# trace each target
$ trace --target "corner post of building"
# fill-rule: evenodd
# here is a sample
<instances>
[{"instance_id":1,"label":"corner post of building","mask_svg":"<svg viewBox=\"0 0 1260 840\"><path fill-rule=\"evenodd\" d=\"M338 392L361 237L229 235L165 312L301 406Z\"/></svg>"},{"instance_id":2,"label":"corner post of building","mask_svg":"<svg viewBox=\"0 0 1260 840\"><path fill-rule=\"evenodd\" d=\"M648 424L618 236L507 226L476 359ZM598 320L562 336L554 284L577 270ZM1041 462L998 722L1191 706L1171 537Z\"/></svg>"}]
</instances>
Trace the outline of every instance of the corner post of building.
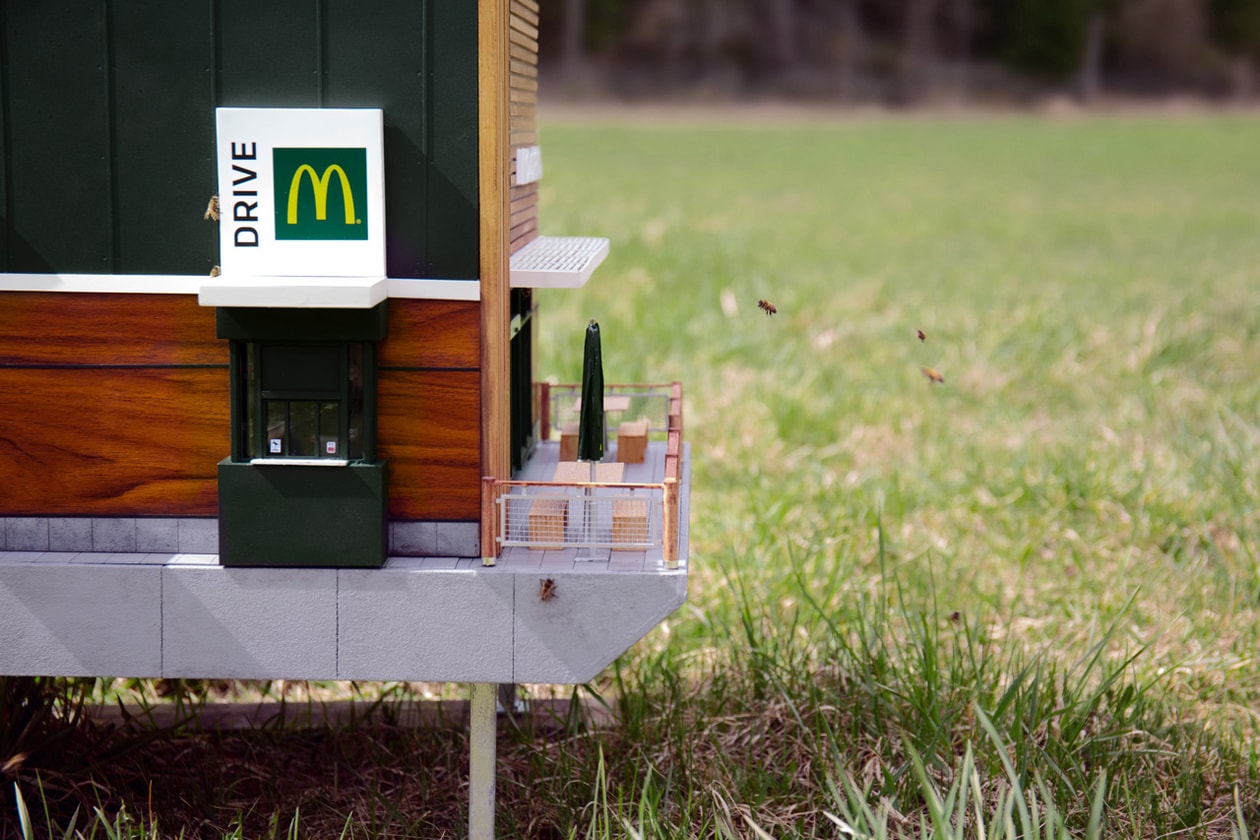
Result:
<instances>
[{"instance_id":1,"label":"corner post of building","mask_svg":"<svg viewBox=\"0 0 1260 840\"><path fill-rule=\"evenodd\" d=\"M510 479L510 280L509 243L510 223L508 193L509 172L508 50L509 0L478 0L478 166L481 405L480 455L484 488L496 480ZM473 840L492 840L494 834L496 702L497 686L486 683L472 685L470 706L469 837ZM483 563L492 564L499 553L496 539L484 544L497 516L492 494L483 491L480 508Z\"/></svg>"},{"instance_id":2,"label":"corner post of building","mask_svg":"<svg viewBox=\"0 0 1260 840\"><path fill-rule=\"evenodd\" d=\"M481 506L483 512L481 521L480 540L483 566L494 566L497 560L499 531L498 524L498 514L496 501L497 485L497 480L490 476L483 476L482 483Z\"/></svg>"},{"instance_id":3,"label":"corner post of building","mask_svg":"<svg viewBox=\"0 0 1260 840\"><path fill-rule=\"evenodd\" d=\"M509 160L508 55L509 0L478 0L479 234L480 274L481 451L482 476L500 480L510 479L510 253ZM492 501L488 506L483 495L481 507L482 533L486 533L485 523L496 515ZM483 559L498 557L497 543L481 548Z\"/></svg>"}]
</instances>

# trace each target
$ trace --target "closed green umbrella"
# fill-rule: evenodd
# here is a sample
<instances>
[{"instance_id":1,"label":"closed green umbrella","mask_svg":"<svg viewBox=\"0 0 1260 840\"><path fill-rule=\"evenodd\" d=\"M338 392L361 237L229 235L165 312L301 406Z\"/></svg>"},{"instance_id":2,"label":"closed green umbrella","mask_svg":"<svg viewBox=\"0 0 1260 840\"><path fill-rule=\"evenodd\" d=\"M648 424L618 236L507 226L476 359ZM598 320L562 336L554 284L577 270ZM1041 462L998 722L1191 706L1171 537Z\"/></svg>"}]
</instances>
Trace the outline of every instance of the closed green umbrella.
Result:
<instances>
[{"instance_id":1,"label":"closed green umbrella","mask_svg":"<svg viewBox=\"0 0 1260 840\"><path fill-rule=\"evenodd\" d=\"M603 408L604 386L601 339L599 325L595 320L591 319L586 330L585 337L577 450L577 460L593 462L601 461L604 455L605 421Z\"/></svg>"}]
</instances>

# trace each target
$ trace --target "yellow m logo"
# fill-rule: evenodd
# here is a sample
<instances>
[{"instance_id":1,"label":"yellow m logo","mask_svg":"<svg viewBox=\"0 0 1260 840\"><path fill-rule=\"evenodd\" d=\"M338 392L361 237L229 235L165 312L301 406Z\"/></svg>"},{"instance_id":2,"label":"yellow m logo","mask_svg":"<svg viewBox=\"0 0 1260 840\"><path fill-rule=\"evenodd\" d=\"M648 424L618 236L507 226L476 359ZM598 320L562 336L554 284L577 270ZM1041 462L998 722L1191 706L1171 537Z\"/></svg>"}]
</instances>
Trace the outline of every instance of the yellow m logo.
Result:
<instances>
[{"instance_id":1,"label":"yellow m logo","mask_svg":"<svg viewBox=\"0 0 1260 840\"><path fill-rule=\"evenodd\" d=\"M290 186L287 205L287 223L295 226L298 222L298 199L301 182L304 175L308 175L314 192L315 212L316 219L322 221L327 219L327 195L329 183L334 172L339 177L343 200L345 225L356 225L354 201L349 178L340 165L332 164L325 168L322 176L317 176L314 168L308 164L301 164L294 173Z\"/></svg>"}]
</instances>

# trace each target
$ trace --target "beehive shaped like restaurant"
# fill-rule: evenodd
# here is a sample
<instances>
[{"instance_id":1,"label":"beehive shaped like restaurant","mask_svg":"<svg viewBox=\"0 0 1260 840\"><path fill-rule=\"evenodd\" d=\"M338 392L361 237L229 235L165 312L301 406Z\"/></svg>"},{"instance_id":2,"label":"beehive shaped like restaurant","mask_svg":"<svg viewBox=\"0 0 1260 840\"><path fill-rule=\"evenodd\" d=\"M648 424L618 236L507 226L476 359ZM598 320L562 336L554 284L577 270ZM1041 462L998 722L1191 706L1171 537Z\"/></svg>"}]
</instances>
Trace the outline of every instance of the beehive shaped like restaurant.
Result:
<instances>
[{"instance_id":1,"label":"beehive shaped like restaurant","mask_svg":"<svg viewBox=\"0 0 1260 840\"><path fill-rule=\"evenodd\" d=\"M539 299L595 282L608 239L540 235L537 197L543 169L536 124L538 10L533 0L382 0L369 4L327 2L318 16L298 4L219 3L213 16L174 3L135 7L80 3L72 15L27 3L5 10L0 259L0 674L581 683L589 679L686 600L690 451L683 438L681 383L605 385L602 401L605 459L597 464L573 461L583 387L541 382L533 358L544 329L579 353L585 324L546 323Z\"/></svg>"}]
</instances>

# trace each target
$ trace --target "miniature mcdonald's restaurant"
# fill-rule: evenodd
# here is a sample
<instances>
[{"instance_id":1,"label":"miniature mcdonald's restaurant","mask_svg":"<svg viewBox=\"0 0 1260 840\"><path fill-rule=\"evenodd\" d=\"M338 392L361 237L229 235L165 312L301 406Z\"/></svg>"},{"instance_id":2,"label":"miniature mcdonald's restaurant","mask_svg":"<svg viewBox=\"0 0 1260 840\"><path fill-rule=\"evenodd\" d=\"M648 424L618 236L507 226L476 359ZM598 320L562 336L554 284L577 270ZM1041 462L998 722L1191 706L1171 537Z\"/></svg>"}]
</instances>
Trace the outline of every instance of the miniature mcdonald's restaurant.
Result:
<instances>
[{"instance_id":1,"label":"miniature mcdonald's restaurant","mask_svg":"<svg viewBox=\"0 0 1260 840\"><path fill-rule=\"evenodd\" d=\"M536 121L538 9L535 0L378 0L366 3L213 3L211 15L179 4L10 4L0 26L4 102L0 120L0 674L465 681L476 684L584 683L686 600L690 449L682 438L682 385L602 385L600 457L577 459L573 443L587 421L582 383L555 385L540 379L533 356L546 329L581 353L584 324L547 324L544 299L592 282L610 247L607 238L542 236L538 209L543 160ZM604 336L603 358L616 358L615 336Z\"/></svg>"}]
</instances>

